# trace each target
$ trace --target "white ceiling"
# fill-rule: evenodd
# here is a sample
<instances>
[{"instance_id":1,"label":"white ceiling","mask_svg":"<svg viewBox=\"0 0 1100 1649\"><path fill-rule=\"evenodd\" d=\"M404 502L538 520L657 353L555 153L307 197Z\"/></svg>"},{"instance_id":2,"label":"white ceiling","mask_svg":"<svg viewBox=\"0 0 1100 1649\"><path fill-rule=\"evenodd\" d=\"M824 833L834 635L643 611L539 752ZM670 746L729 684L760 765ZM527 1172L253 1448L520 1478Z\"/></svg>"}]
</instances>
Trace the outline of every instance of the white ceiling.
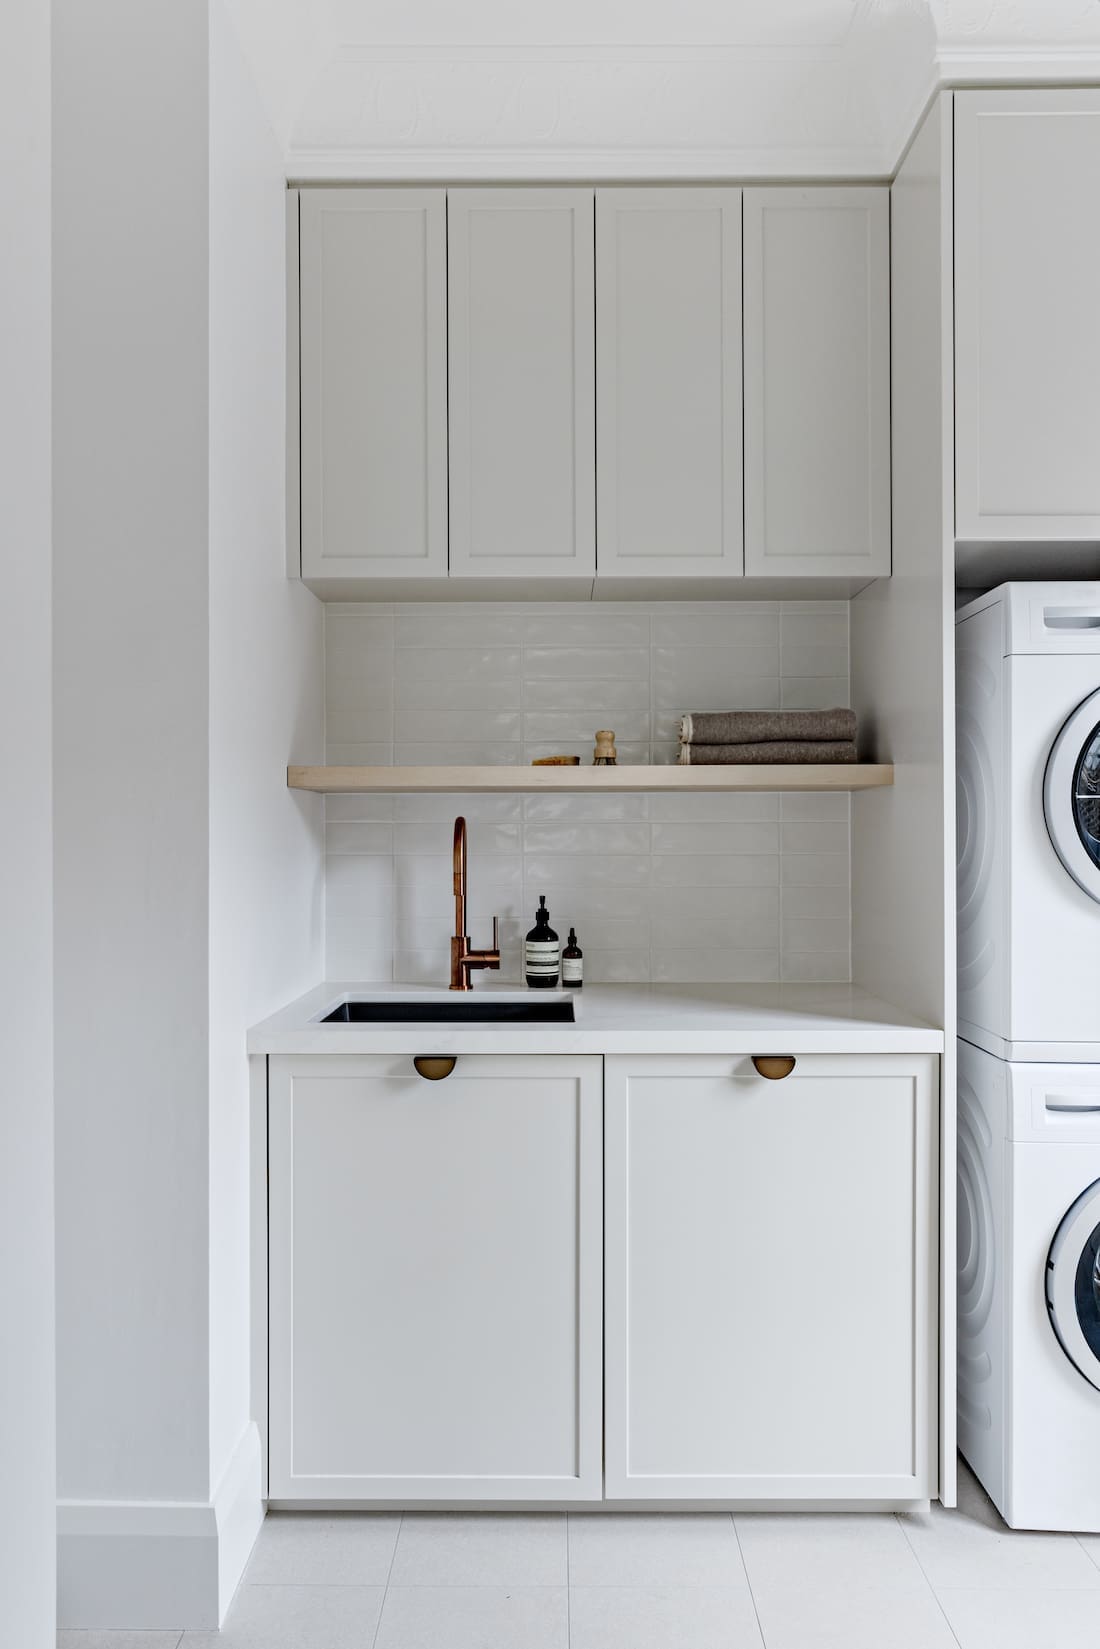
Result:
<instances>
[{"instance_id":1,"label":"white ceiling","mask_svg":"<svg viewBox=\"0 0 1100 1649\"><path fill-rule=\"evenodd\" d=\"M535 7L526 0L228 0L295 177L883 176L890 173L936 83L1100 77L1100 0L559 0Z\"/></svg>"}]
</instances>

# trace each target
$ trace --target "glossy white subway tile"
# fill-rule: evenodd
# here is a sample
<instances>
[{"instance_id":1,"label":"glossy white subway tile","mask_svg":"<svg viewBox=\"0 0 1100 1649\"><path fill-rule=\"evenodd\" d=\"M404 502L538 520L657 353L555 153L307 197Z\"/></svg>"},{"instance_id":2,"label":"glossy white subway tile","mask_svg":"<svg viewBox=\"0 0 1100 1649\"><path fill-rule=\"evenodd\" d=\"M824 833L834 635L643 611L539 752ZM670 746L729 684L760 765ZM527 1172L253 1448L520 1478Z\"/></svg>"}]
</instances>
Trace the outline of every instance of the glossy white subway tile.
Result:
<instances>
[{"instance_id":1,"label":"glossy white subway tile","mask_svg":"<svg viewBox=\"0 0 1100 1649\"><path fill-rule=\"evenodd\" d=\"M328 740L335 744L369 743L380 744L390 741L393 737L393 711L389 708L334 708L330 706L326 710L326 730Z\"/></svg>"},{"instance_id":2,"label":"glossy white subway tile","mask_svg":"<svg viewBox=\"0 0 1100 1649\"><path fill-rule=\"evenodd\" d=\"M422 743L449 741L464 743L517 741L522 734L522 716L520 710L431 708L427 709L399 707L394 712L394 738L396 743L407 741Z\"/></svg>"},{"instance_id":3,"label":"glossy white subway tile","mask_svg":"<svg viewBox=\"0 0 1100 1649\"><path fill-rule=\"evenodd\" d=\"M783 887L792 887L822 885L838 885L847 886L849 881L849 858L847 853L795 853L787 851L780 856L780 880Z\"/></svg>"},{"instance_id":4,"label":"glossy white subway tile","mask_svg":"<svg viewBox=\"0 0 1100 1649\"><path fill-rule=\"evenodd\" d=\"M656 794L650 798L650 817L654 822L661 821L689 823L718 821L744 823L779 819L779 798L774 792L758 792L742 794L717 792L694 794Z\"/></svg>"},{"instance_id":5,"label":"glossy white subway tile","mask_svg":"<svg viewBox=\"0 0 1100 1649\"><path fill-rule=\"evenodd\" d=\"M575 887L615 885L629 887L648 886L650 879L650 859L648 855L582 854L571 855L530 852L525 855L525 878L527 885L553 883Z\"/></svg>"},{"instance_id":6,"label":"glossy white subway tile","mask_svg":"<svg viewBox=\"0 0 1100 1649\"><path fill-rule=\"evenodd\" d=\"M493 740L482 742L426 742L403 740L395 740L393 762L400 766L452 766L513 765L521 759L521 746L513 741Z\"/></svg>"},{"instance_id":7,"label":"glossy white subway tile","mask_svg":"<svg viewBox=\"0 0 1100 1649\"><path fill-rule=\"evenodd\" d=\"M523 812L526 820L533 823L599 821L615 822L636 821L649 817L651 798L639 793L594 795L528 795L523 800Z\"/></svg>"},{"instance_id":8,"label":"glossy white subway tile","mask_svg":"<svg viewBox=\"0 0 1100 1649\"><path fill-rule=\"evenodd\" d=\"M344 743L328 739L326 746L326 760L329 765L366 766L388 766L394 763L394 748L391 742L362 743L356 742Z\"/></svg>"},{"instance_id":9,"label":"glossy white subway tile","mask_svg":"<svg viewBox=\"0 0 1100 1649\"><path fill-rule=\"evenodd\" d=\"M325 831L325 845L327 854L391 854L394 848L394 836L392 824L381 822L337 822L327 821Z\"/></svg>"},{"instance_id":10,"label":"glossy white subway tile","mask_svg":"<svg viewBox=\"0 0 1100 1649\"><path fill-rule=\"evenodd\" d=\"M451 924L451 839L454 816L463 812L469 823L470 923L480 941L495 910L502 918L503 978L519 977L521 944L539 893L546 893L559 931L578 926L589 979L848 977L848 797L827 795L623 793L600 795L332 797L327 800L329 971L383 977L384 942L391 943L390 972L423 981L445 973ZM588 768L597 727L614 728L621 767L674 764L682 714L703 709L822 707L848 702L847 602L524 604L335 604L326 610L328 761L353 765L522 765L539 756L571 752ZM650 952L672 957L659 969Z\"/></svg>"},{"instance_id":11,"label":"glossy white subway tile","mask_svg":"<svg viewBox=\"0 0 1100 1649\"><path fill-rule=\"evenodd\" d=\"M528 700L529 707L539 709L547 696L552 698L551 711L584 711L593 727L607 725L600 717L615 717L638 711L648 712L650 695L648 675L636 679L618 680L575 678L567 676L555 678L551 692L543 679L532 685ZM611 720L615 730L619 730L618 722Z\"/></svg>"},{"instance_id":12,"label":"glossy white subway tile","mask_svg":"<svg viewBox=\"0 0 1100 1649\"><path fill-rule=\"evenodd\" d=\"M777 983L780 977L778 949L750 948L710 948L699 946L676 950L669 948L658 939L652 945L650 978L657 983L686 983L700 981L719 983Z\"/></svg>"},{"instance_id":13,"label":"glossy white subway tile","mask_svg":"<svg viewBox=\"0 0 1100 1649\"><path fill-rule=\"evenodd\" d=\"M400 823L445 823L452 829L447 839L448 845L452 839L454 819L460 815L466 818L471 834L482 824L501 824L518 823L523 817L522 797L515 795L443 794L413 793L392 798L395 804L394 819ZM482 839L479 827L475 835L479 845Z\"/></svg>"},{"instance_id":14,"label":"glossy white subway tile","mask_svg":"<svg viewBox=\"0 0 1100 1649\"><path fill-rule=\"evenodd\" d=\"M778 852L780 827L773 821L746 822L714 820L700 823L656 822L652 825L652 846L654 853L765 855Z\"/></svg>"},{"instance_id":15,"label":"glossy white subway tile","mask_svg":"<svg viewBox=\"0 0 1100 1649\"><path fill-rule=\"evenodd\" d=\"M560 647L541 645L524 649L524 676L527 683L539 683L538 689L549 695L551 689L542 685L560 678L582 678L592 680L647 680L650 672L650 650L646 648Z\"/></svg>"},{"instance_id":16,"label":"glossy white subway tile","mask_svg":"<svg viewBox=\"0 0 1100 1649\"><path fill-rule=\"evenodd\" d=\"M406 605L398 609L395 619L395 641L397 650L496 647L512 647L516 644L519 627L515 611L495 609L495 604L443 605L426 604L421 607Z\"/></svg>"},{"instance_id":17,"label":"glossy white subway tile","mask_svg":"<svg viewBox=\"0 0 1100 1649\"><path fill-rule=\"evenodd\" d=\"M528 708L523 715L523 737L526 742L545 742L594 748L596 727L606 728L608 715L597 712L533 709ZM616 713L614 730L617 744L648 743L650 736L650 716L647 708L643 710Z\"/></svg>"},{"instance_id":18,"label":"glossy white subway tile","mask_svg":"<svg viewBox=\"0 0 1100 1649\"><path fill-rule=\"evenodd\" d=\"M454 810L449 818L433 822L402 822L394 835L394 851L399 855L444 856L452 853L454 833L453 821L458 810ZM481 819L477 825L477 848L480 864L485 865L487 854L520 853L522 826L518 823L494 823Z\"/></svg>"},{"instance_id":19,"label":"glossy white subway tile","mask_svg":"<svg viewBox=\"0 0 1100 1649\"><path fill-rule=\"evenodd\" d=\"M783 794L779 802L780 817L784 822L816 820L848 821L850 816L850 799L847 793L808 792Z\"/></svg>"},{"instance_id":20,"label":"glossy white subway tile","mask_svg":"<svg viewBox=\"0 0 1100 1649\"><path fill-rule=\"evenodd\" d=\"M731 853L679 853L665 854L653 852L653 885L678 887L693 886L708 888L726 885L737 886L778 886L780 861L778 853L763 855Z\"/></svg>"},{"instance_id":21,"label":"glossy white subway tile","mask_svg":"<svg viewBox=\"0 0 1100 1649\"><path fill-rule=\"evenodd\" d=\"M574 607L569 610L535 615L528 613L521 621L521 637L528 648L562 647L571 648L635 648L650 645L651 616L645 611L606 607L596 610Z\"/></svg>"},{"instance_id":22,"label":"glossy white subway tile","mask_svg":"<svg viewBox=\"0 0 1100 1649\"><path fill-rule=\"evenodd\" d=\"M780 848L783 853L842 853L847 851L849 843L849 831L847 822L842 820L782 821L780 827Z\"/></svg>"},{"instance_id":23,"label":"glossy white subway tile","mask_svg":"<svg viewBox=\"0 0 1100 1649\"><path fill-rule=\"evenodd\" d=\"M780 707L784 709L801 710L818 710L850 706L849 681L847 675L827 676L799 676L782 676L780 684Z\"/></svg>"},{"instance_id":24,"label":"glossy white subway tile","mask_svg":"<svg viewBox=\"0 0 1100 1649\"><path fill-rule=\"evenodd\" d=\"M798 984L835 983L847 983L850 977L850 952L846 949L842 952L810 953L783 953L782 977L784 982Z\"/></svg>"},{"instance_id":25,"label":"glossy white subway tile","mask_svg":"<svg viewBox=\"0 0 1100 1649\"><path fill-rule=\"evenodd\" d=\"M522 676L522 651L516 646L489 647L457 644L438 648L397 648L394 664L394 678L399 685L418 683L435 683L440 696L437 702L446 704L448 688L455 683L503 683Z\"/></svg>"},{"instance_id":26,"label":"glossy white subway tile","mask_svg":"<svg viewBox=\"0 0 1100 1649\"><path fill-rule=\"evenodd\" d=\"M781 945L786 955L802 952L848 951L850 929L847 918L819 918L807 917L797 911L798 896L790 892L784 897L783 916L781 927ZM795 914L791 913L791 906L796 907Z\"/></svg>"},{"instance_id":27,"label":"glossy white subway tile","mask_svg":"<svg viewBox=\"0 0 1100 1649\"><path fill-rule=\"evenodd\" d=\"M743 603L739 602L700 607L693 604L688 611L680 611L674 604L652 618L652 640L655 647L669 648L706 646L736 648L752 646L779 648L780 603Z\"/></svg>"},{"instance_id":28,"label":"glossy white subway tile","mask_svg":"<svg viewBox=\"0 0 1100 1649\"><path fill-rule=\"evenodd\" d=\"M488 677L481 679L444 681L436 677L416 677L397 680L394 685L394 701L399 711L403 709L431 710L439 706L452 710L519 710L523 707L524 694L522 678L518 675L509 677Z\"/></svg>"},{"instance_id":29,"label":"glossy white subway tile","mask_svg":"<svg viewBox=\"0 0 1100 1649\"><path fill-rule=\"evenodd\" d=\"M850 918L850 892L846 883L839 885L815 885L789 890L784 905L784 915L806 919L841 919L847 929Z\"/></svg>"},{"instance_id":30,"label":"glossy white subway tile","mask_svg":"<svg viewBox=\"0 0 1100 1649\"><path fill-rule=\"evenodd\" d=\"M650 847L650 825L645 822L604 822L576 823L559 821L552 824L526 822L523 828L524 848L526 853L583 854L625 854L648 855Z\"/></svg>"},{"instance_id":31,"label":"glossy white subway tile","mask_svg":"<svg viewBox=\"0 0 1100 1649\"><path fill-rule=\"evenodd\" d=\"M333 794L324 798L326 824L351 821L391 821L395 816L396 797L371 794Z\"/></svg>"}]
</instances>

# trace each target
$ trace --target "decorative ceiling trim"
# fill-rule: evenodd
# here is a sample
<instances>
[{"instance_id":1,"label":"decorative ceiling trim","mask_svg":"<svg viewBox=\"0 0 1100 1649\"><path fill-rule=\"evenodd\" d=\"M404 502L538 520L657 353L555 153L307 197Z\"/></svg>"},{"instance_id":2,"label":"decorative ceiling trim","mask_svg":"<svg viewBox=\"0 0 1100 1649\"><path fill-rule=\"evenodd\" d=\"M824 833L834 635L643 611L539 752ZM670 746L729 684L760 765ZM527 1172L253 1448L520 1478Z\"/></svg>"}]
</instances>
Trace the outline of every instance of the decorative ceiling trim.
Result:
<instances>
[{"instance_id":1,"label":"decorative ceiling trim","mask_svg":"<svg viewBox=\"0 0 1100 1649\"><path fill-rule=\"evenodd\" d=\"M393 149L294 149L287 163L290 183L412 182L616 182L703 181L793 183L812 181L842 184L890 181L896 166L896 155L883 149L814 146L806 149L630 149L421 149L400 151Z\"/></svg>"}]
</instances>

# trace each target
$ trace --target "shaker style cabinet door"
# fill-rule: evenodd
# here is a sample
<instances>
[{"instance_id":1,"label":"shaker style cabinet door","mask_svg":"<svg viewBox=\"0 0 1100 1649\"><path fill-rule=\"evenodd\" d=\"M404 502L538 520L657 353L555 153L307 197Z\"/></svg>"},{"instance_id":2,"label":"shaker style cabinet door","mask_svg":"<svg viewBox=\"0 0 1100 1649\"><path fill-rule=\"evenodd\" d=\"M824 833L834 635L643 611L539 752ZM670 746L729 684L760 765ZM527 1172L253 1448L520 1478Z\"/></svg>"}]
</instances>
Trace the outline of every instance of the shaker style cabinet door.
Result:
<instances>
[{"instance_id":1,"label":"shaker style cabinet door","mask_svg":"<svg viewBox=\"0 0 1100 1649\"><path fill-rule=\"evenodd\" d=\"M936 1060L925 1056L800 1056L789 1077L765 1081L747 1057L609 1057L605 1062L606 1491L609 1498L924 1498L936 1493L937 1404L936 1163Z\"/></svg>"},{"instance_id":2,"label":"shaker style cabinet door","mask_svg":"<svg viewBox=\"0 0 1100 1649\"><path fill-rule=\"evenodd\" d=\"M890 456L889 197L885 187L816 188L748 188L744 193L745 570L749 576L884 576L891 569Z\"/></svg>"},{"instance_id":3,"label":"shaker style cabinet door","mask_svg":"<svg viewBox=\"0 0 1100 1649\"><path fill-rule=\"evenodd\" d=\"M304 577L445 576L447 565L446 300L445 195L441 189L320 188L300 192L300 288L302 573Z\"/></svg>"},{"instance_id":4,"label":"shaker style cabinet door","mask_svg":"<svg viewBox=\"0 0 1100 1649\"><path fill-rule=\"evenodd\" d=\"M1100 256L1100 89L960 91L955 96L956 537L964 541L1100 539L1100 303L1096 300Z\"/></svg>"},{"instance_id":5,"label":"shaker style cabinet door","mask_svg":"<svg viewBox=\"0 0 1100 1649\"><path fill-rule=\"evenodd\" d=\"M270 1497L338 1500L599 1499L601 1492L602 1091L600 1057L459 1056L451 1075L433 1082L417 1075L411 1055L274 1057L269 1061L270 1339Z\"/></svg>"},{"instance_id":6,"label":"shaker style cabinet door","mask_svg":"<svg viewBox=\"0 0 1100 1649\"><path fill-rule=\"evenodd\" d=\"M450 519L450 569L457 576L591 577L595 569L594 482L593 193L591 189L470 189L448 191Z\"/></svg>"},{"instance_id":7,"label":"shaker style cabinet door","mask_svg":"<svg viewBox=\"0 0 1100 1649\"><path fill-rule=\"evenodd\" d=\"M736 188L669 187L596 191L597 563L600 576L669 577L743 573L741 322L741 190Z\"/></svg>"}]
</instances>

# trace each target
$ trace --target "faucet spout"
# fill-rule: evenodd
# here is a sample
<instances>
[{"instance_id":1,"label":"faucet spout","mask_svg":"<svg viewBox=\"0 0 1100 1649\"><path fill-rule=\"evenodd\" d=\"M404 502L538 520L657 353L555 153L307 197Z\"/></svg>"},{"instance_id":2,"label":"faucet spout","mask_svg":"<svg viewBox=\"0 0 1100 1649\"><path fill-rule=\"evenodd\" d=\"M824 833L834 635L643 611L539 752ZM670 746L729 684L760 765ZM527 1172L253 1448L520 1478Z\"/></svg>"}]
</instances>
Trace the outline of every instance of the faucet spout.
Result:
<instances>
[{"instance_id":1,"label":"faucet spout","mask_svg":"<svg viewBox=\"0 0 1100 1649\"><path fill-rule=\"evenodd\" d=\"M493 917L493 943L490 950L472 950L466 929L467 869L467 830L465 818L459 815L455 821L453 844L453 888L455 900L455 931L451 941L450 989L464 991L472 988L470 973L473 969L500 969L498 919Z\"/></svg>"}]
</instances>

